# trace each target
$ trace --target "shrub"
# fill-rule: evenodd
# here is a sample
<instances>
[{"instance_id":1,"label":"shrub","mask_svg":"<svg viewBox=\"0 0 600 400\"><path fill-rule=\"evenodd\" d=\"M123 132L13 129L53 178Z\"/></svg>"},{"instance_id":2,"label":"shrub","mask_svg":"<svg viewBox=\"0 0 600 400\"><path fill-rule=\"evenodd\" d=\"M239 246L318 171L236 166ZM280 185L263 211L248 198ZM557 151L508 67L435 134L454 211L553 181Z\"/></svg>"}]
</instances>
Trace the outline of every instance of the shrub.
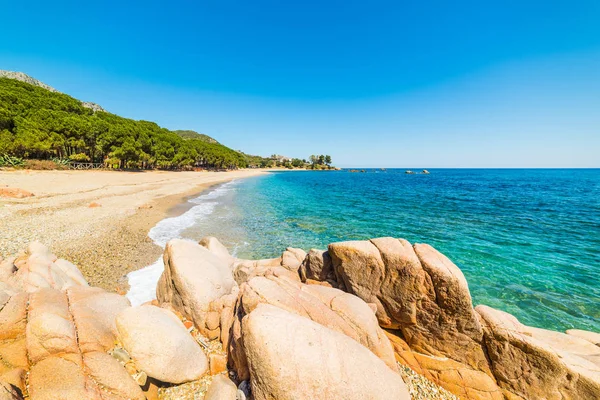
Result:
<instances>
[{"instance_id":1,"label":"shrub","mask_svg":"<svg viewBox=\"0 0 600 400\"><path fill-rule=\"evenodd\" d=\"M90 161L90 157L84 153L78 153L80 154L75 154L70 156L70 160L77 162L88 162Z\"/></svg>"},{"instance_id":2,"label":"shrub","mask_svg":"<svg viewBox=\"0 0 600 400\"><path fill-rule=\"evenodd\" d=\"M0 155L0 167L13 167L15 168L24 166L24 161L22 158L11 156L4 154L6 155Z\"/></svg>"},{"instance_id":3,"label":"shrub","mask_svg":"<svg viewBox=\"0 0 600 400\"><path fill-rule=\"evenodd\" d=\"M48 160L37 160L31 159L33 160L26 160L24 164L25 168L33 170L55 170L60 169L58 170L68 169L68 165L61 164L57 164L56 162Z\"/></svg>"}]
</instances>

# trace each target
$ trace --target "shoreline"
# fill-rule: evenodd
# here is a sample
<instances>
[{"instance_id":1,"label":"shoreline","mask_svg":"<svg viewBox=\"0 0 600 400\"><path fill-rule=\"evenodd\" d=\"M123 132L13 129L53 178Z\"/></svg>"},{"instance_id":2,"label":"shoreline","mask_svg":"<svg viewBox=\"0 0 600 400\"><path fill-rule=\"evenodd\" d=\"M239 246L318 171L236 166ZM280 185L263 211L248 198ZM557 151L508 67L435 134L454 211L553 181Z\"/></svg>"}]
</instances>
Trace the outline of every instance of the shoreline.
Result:
<instances>
[{"instance_id":1,"label":"shoreline","mask_svg":"<svg viewBox=\"0 0 600 400\"><path fill-rule=\"evenodd\" d=\"M123 294L129 289L127 274L155 263L164 250L153 242L147 233L161 220L182 214L194 205L187 206L188 200L197 196L217 185L234 180L266 174L271 170L248 169L228 172L171 172L165 171L136 173L105 171L0 171L0 187L20 188L31 192L36 196L20 199L0 197L0 217L6 227L0 234L0 257L8 258L23 250L30 241L39 241L45 244L60 258L68 259L77 265L91 285Z\"/></svg>"}]
</instances>

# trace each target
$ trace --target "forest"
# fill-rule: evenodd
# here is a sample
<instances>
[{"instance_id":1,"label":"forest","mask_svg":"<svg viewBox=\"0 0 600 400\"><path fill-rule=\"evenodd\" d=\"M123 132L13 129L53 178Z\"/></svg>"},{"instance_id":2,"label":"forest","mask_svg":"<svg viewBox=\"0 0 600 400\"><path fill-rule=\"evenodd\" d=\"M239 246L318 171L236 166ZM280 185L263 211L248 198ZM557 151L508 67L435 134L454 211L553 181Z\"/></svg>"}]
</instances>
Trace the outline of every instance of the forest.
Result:
<instances>
[{"instance_id":1,"label":"forest","mask_svg":"<svg viewBox=\"0 0 600 400\"><path fill-rule=\"evenodd\" d=\"M46 89L12 79L0 78L0 155L19 157L27 159L49 160L53 159L100 163L112 168L175 169L209 168L214 169L233 169L247 166L248 160L244 155L225 146L204 135L195 136L188 134L183 137L152 122L128 119L106 112L92 110L83 106L80 101L66 94L50 92Z\"/></svg>"}]
</instances>

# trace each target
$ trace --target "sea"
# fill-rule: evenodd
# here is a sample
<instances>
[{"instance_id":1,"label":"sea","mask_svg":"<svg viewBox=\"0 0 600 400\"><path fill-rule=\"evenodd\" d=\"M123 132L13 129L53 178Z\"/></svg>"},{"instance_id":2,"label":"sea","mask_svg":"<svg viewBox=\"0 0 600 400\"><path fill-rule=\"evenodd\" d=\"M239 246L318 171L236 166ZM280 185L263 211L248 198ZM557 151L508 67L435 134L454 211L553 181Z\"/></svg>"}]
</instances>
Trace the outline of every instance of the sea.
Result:
<instances>
[{"instance_id":1,"label":"sea","mask_svg":"<svg viewBox=\"0 0 600 400\"><path fill-rule=\"evenodd\" d=\"M389 236L406 239L413 243L429 243L450 258L463 272L468 282L474 305L483 304L511 313L526 325L562 331L573 328L600 332L600 169L430 169L428 174L407 174L404 169L364 169L365 172L335 171L285 171L229 182L211 189L188 202L189 209L181 215L160 221L149 233L150 238L163 247L169 239L176 237L198 240L208 235L217 237L235 255L242 258L269 258L278 256L287 246L324 249L332 242ZM131 289L128 295L135 305L153 298L156 282L163 268L160 258L155 264L129 274Z\"/></svg>"}]
</instances>

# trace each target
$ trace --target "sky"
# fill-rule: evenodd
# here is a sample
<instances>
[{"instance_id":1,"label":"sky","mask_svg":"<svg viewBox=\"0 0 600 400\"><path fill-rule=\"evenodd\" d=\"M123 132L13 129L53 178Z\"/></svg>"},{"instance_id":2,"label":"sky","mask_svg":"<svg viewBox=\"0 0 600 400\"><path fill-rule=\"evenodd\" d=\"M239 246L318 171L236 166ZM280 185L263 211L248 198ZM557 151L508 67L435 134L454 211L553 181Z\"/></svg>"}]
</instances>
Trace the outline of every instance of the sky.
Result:
<instances>
[{"instance_id":1,"label":"sky","mask_svg":"<svg viewBox=\"0 0 600 400\"><path fill-rule=\"evenodd\" d=\"M22 71L74 97L99 104L109 111L128 118L154 121L168 129L190 129L207 134L237 150L265 156L275 153L304 159L313 154L330 154L336 166L433 168L440 167L600 167L600 0L511 1L351 1L232 1L228 0L118 1L87 2L22 0L3 3L0 49L0 69Z\"/></svg>"}]
</instances>

